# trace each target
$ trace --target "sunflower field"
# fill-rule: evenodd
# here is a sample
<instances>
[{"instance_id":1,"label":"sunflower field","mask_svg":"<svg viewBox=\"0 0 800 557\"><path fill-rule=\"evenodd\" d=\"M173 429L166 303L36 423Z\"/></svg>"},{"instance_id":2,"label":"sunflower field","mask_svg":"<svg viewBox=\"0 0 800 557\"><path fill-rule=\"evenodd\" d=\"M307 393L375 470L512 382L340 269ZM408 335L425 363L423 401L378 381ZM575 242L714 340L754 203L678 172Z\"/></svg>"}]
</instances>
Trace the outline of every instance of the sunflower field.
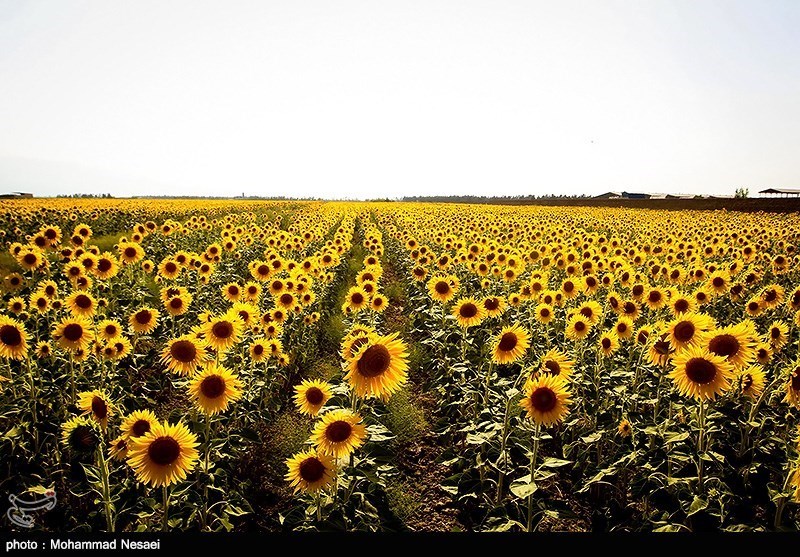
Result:
<instances>
[{"instance_id":1,"label":"sunflower field","mask_svg":"<svg viewBox=\"0 0 800 557\"><path fill-rule=\"evenodd\" d=\"M201 200L27 199L0 203L2 302L0 306L0 495L32 500L40 493L56 493L56 507L36 515L34 529L45 531L608 531L797 530L800 495L800 459L798 455L800 284L800 217L796 214L677 211L639 209L357 202ZM3 514L5 530L20 529Z\"/></svg>"}]
</instances>

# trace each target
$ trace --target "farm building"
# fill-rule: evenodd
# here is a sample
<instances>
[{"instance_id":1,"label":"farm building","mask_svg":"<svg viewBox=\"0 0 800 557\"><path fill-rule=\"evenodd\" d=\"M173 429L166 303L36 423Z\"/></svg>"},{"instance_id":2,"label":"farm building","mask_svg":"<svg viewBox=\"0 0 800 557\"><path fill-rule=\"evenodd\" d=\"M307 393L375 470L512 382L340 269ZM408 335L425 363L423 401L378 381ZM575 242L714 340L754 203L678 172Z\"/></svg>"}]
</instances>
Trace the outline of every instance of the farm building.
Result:
<instances>
[{"instance_id":1,"label":"farm building","mask_svg":"<svg viewBox=\"0 0 800 557\"><path fill-rule=\"evenodd\" d=\"M769 188L759 191L759 195L760 194L767 196L790 197L796 197L800 196L800 189L792 188Z\"/></svg>"},{"instance_id":2,"label":"farm building","mask_svg":"<svg viewBox=\"0 0 800 557\"><path fill-rule=\"evenodd\" d=\"M0 199L4 199L25 198L32 198L34 197L32 193L22 192L10 192L12 193L0 194Z\"/></svg>"}]
</instances>

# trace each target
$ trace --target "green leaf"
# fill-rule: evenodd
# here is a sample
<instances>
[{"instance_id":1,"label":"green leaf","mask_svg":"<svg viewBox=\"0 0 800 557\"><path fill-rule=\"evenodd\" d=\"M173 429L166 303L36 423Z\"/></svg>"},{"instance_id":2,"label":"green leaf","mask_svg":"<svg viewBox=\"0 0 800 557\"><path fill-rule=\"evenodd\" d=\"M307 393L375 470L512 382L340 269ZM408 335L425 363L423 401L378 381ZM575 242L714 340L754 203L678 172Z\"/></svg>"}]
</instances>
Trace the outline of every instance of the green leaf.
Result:
<instances>
[{"instance_id":1,"label":"green leaf","mask_svg":"<svg viewBox=\"0 0 800 557\"><path fill-rule=\"evenodd\" d=\"M527 498L537 491L538 487L536 483L530 481L530 475L527 475L515 481L510 485L510 490L515 496L523 499Z\"/></svg>"},{"instance_id":2,"label":"green leaf","mask_svg":"<svg viewBox=\"0 0 800 557\"><path fill-rule=\"evenodd\" d=\"M602 438L602 433L598 432L596 432L589 435L580 438L582 439L580 440L587 444L590 444L596 442Z\"/></svg>"},{"instance_id":3,"label":"green leaf","mask_svg":"<svg viewBox=\"0 0 800 557\"><path fill-rule=\"evenodd\" d=\"M695 496L687 514L687 516L693 515L707 508L708 504L707 500L703 499L698 496Z\"/></svg>"},{"instance_id":4,"label":"green leaf","mask_svg":"<svg viewBox=\"0 0 800 557\"><path fill-rule=\"evenodd\" d=\"M553 457L549 457L544 460L541 466L551 468L556 468L565 466L573 463L572 461L560 459Z\"/></svg>"},{"instance_id":5,"label":"green leaf","mask_svg":"<svg viewBox=\"0 0 800 557\"><path fill-rule=\"evenodd\" d=\"M685 433L667 433L667 437L665 437L665 443L677 443L685 440L689 438L689 433L683 432Z\"/></svg>"}]
</instances>

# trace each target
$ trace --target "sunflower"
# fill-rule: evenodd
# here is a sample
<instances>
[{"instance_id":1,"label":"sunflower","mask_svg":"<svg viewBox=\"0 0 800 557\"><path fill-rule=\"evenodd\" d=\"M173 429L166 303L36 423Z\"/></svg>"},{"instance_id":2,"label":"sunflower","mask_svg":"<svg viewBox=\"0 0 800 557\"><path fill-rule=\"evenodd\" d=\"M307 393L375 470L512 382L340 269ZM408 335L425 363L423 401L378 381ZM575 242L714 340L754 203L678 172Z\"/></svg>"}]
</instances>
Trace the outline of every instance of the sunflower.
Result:
<instances>
[{"instance_id":1,"label":"sunflower","mask_svg":"<svg viewBox=\"0 0 800 557\"><path fill-rule=\"evenodd\" d=\"M87 455L92 453L98 448L101 438L97 423L86 416L78 416L71 419L62 425L62 441L74 454L83 455Z\"/></svg>"},{"instance_id":2,"label":"sunflower","mask_svg":"<svg viewBox=\"0 0 800 557\"><path fill-rule=\"evenodd\" d=\"M170 315L177 316L185 314L188 310L193 299L192 295L187 292L182 292L175 295L164 301L164 307Z\"/></svg>"},{"instance_id":3,"label":"sunflower","mask_svg":"<svg viewBox=\"0 0 800 557\"><path fill-rule=\"evenodd\" d=\"M790 372L788 378L785 389L786 389L786 395L784 399L785 402L789 402L797 408L800 408L800 365L795 365Z\"/></svg>"},{"instance_id":4,"label":"sunflower","mask_svg":"<svg viewBox=\"0 0 800 557\"><path fill-rule=\"evenodd\" d=\"M367 338L367 342L362 345L349 362L348 369L345 379L349 381L357 395L361 397L370 396L376 396L385 400L394 392L398 390L407 381L408 359L407 345L398 338L398 332L385 336L372 336Z\"/></svg>"},{"instance_id":5,"label":"sunflower","mask_svg":"<svg viewBox=\"0 0 800 557\"><path fill-rule=\"evenodd\" d=\"M238 314L229 310L226 314L214 317L208 322L203 325L202 328L207 345L219 352L226 351L236 344L241 336L244 325Z\"/></svg>"},{"instance_id":6,"label":"sunflower","mask_svg":"<svg viewBox=\"0 0 800 557\"><path fill-rule=\"evenodd\" d=\"M100 390L95 390L79 393L77 406L84 414L88 414L93 419L105 430L110 416L114 414L114 407L106 393Z\"/></svg>"},{"instance_id":7,"label":"sunflower","mask_svg":"<svg viewBox=\"0 0 800 557\"><path fill-rule=\"evenodd\" d=\"M743 370L738 373L738 382L740 390L743 395L756 400L762 393L765 387L766 380L764 372L761 366L753 365Z\"/></svg>"},{"instance_id":8,"label":"sunflower","mask_svg":"<svg viewBox=\"0 0 800 557\"><path fill-rule=\"evenodd\" d=\"M703 345L711 352L725 358L737 369L741 369L752 363L755 357L756 338L745 322L710 331L703 336Z\"/></svg>"},{"instance_id":9,"label":"sunflower","mask_svg":"<svg viewBox=\"0 0 800 557\"><path fill-rule=\"evenodd\" d=\"M617 429L618 434L623 438L627 438L631 436L632 432L632 427L628 419L622 419L619 423Z\"/></svg>"},{"instance_id":10,"label":"sunflower","mask_svg":"<svg viewBox=\"0 0 800 557\"><path fill-rule=\"evenodd\" d=\"M707 280L706 285L706 291L716 296L721 295L726 293L730 287L731 279L730 275L727 271L721 270L717 270L712 273Z\"/></svg>"},{"instance_id":11,"label":"sunflower","mask_svg":"<svg viewBox=\"0 0 800 557\"><path fill-rule=\"evenodd\" d=\"M96 259L96 264L92 270L93 273L98 279L105 280L112 278L119 272L119 266L117 258L112 254L105 252Z\"/></svg>"},{"instance_id":12,"label":"sunflower","mask_svg":"<svg viewBox=\"0 0 800 557\"><path fill-rule=\"evenodd\" d=\"M553 306L544 302L537 304L534 310L535 319L539 322L543 324L549 323L553 320L554 316L554 311Z\"/></svg>"},{"instance_id":13,"label":"sunflower","mask_svg":"<svg viewBox=\"0 0 800 557\"><path fill-rule=\"evenodd\" d=\"M571 403L571 394L567 383L563 378L546 374L540 374L526 381L523 397L520 402L520 406L526 411L528 418L533 420L538 425L550 426L559 422L568 414L568 408Z\"/></svg>"},{"instance_id":14,"label":"sunflower","mask_svg":"<svg viewBox=\"0 0 800 557\"><path fill-rule=\"evenodd\" d=\"M745 305L745 311L747 315L751 317L755 317L759 316L763 312L766 307L760 298L754 297L747 301Z\"/></svg>"},{"instance_id":15,"label":"sunflower","mask_svg":"<svg viewBox=\"0 0 800 557\"><path fill-rule=\"evenodd\" d=\"M575 341L584 339L589 335L592 326L590 321L583 315L579 313L575 313L569 318L565 330L565 334L568 339Z\"/></svg>"},{"instance_id":16,"label":"sunflower","mask_svg":"<svg viewBox=\"0 0 800 557\"><path fill-rule=\"evenodd\" d=\"M604 331L601 335L598 341L598 350L605 356L609 356L619 348L619 339L614 331Z\"/></svg>"},{"instance_id":17,"label":"sunflower","mask_svg":"<svg viewBox=\"0 0 800 557\"><path fill-rule=\"evenodd\" d=\"M356 312L366 307L369 303L369 299L366 293L360 286L353 286L348 291L345 297L345 307L349 308L351 311Z\"/></svg>"},{"instance_id":18,"label":"sunflower","mask_svg":"<svg viewBox=\"0 0 800 557\"><path fill-rule=\"evenodd\" d=\"M649 289L643 297L645 305L652 311L656 311L664 307L667 302L667 297L661 289L655 287Z\"/></svg>"},{"instance_id":19,"label":"sunflower","mask_svg":"<svg viewBox=\"0 0 800 557\"><path fill-rule=\"evenodd\" d=\"M66 298L65 303L73 315L83 317L90 317L94 315L97 307L97 303L93 296L90 293L82 291L75 291Z\"/></svg>"},{"instance_id":20,"label":"sunflower","mask_svg":"<svg viewBox=\"0 0 800 557\"><path fill-rule=\"evenodd\" d=\"M446 303L455 295L457 288L454 283L453 277L437 275L431 278L427 283L429 292L432 298L442 303Z\"/></svg>"},{"instance_id":21,"label":"sunflower","mask_svg":"<svg viewBox=\"0 0 800 557\"><path fill-rule=\"evenodd\" d=\"M225 367L212 364L207 364L204 369L195 374L188 386L190 396L200 410L209 415L213 415L226 410L230 402L238 400L242 395L242 385L238 377Z\"/></svg>"},{"instance_id":22,"label":"sunflower","mask_svg":"<svg viewBox=\"0 0 800 557\"><path fill-rule=\"evenodd\" d=\"M120 243L118 247L120 258L123 264L135 264L145 257L144 249L137 243L127 242L125 243Z\"/></svg>"},{"instance_id":23,"label":"sunflower","mask_svg":"<svg viewBox=\"0 0 800 557\"><path fill-rule=\"evenodd\" d=\"M530 346L530 334L521 326L519 325L505 326L494 339L492 345L492 362L499 364L513 363L523 358L527 350Z\"/></svg>"},{"instance_id":24,"label":"sunflower","mask_svg":"<svg viewBox=\"0 0 800 557\"><path fill-rule=\"evenodd\" d=\"M9 301L7 306L8 312L17 315L21 313L25 310L25 302L23 298L19 297L12 297Z\"/></svg>"},{"instance_id":25,"label":"sunflower","mask_svg":"<svg viewBox=\"0 0 800 557\"><path fill-rule=\"evenodd\" d=\"M250 356L253 362L259 362L264 361L269 358L270 354L268 350L266 341L263 339L257 339L250 344L249 350Z\"/></svg>"},{"instance_id":26,"label":"sunflower","mask_svg":"<svg viewBox=\"0 0 800 557\"><path fill-rule=\"evenodd\" d=\"M301 491L315 493L331 485L336 474L334 459L327 455L319 454L312 449L295 454L286 461L288 471L285 478L294 489L294 493Z\"/></svg>"},{"instance_id":27,"label":"sunflower","mask_svg":"<svg viewBox=\"0 0 800 557\"><path fill-rule=\"evenodd\" d=\"M602 306L594 300L588 300L579 306L577 310L584 317L592 324L596 324L602 316Z\"/></svg>"},{"instance_id":28,"label":"sunflower","mask_svg":"<svg viewBox=\"0 0 800 557\"><path fill-rule=\"evenodd\" d=\"M703 333L707 332L713 328L715 324L713 318L705 314L689 312L681 315L668 324L669 341L675 349L681 349L691 346L697 346L701 341Z\"/></svg>"},{"instance_id":29,"label":"sunflower","mask_svg":"<svg viewBox=\"0 0 800 557\"><path fill-rule=\"evenodd\" d=\"M250 281L245 284L243 290L243 295L245 299L251 302L258 302L261 296L262 292L262 286L256 282Z\"/></svg>"},{"instance_id":30,"label":"sunflower","mask_svg":"<svg viewBox=\"0 0 800 557\"><path fill-rule=\"evenodd\" d=\"M782 286L773 283L763 288L760 295L760 299L766 308L773 309L779 306L784 301L785 291Z\"/></svg>"},{"instance_id":31,"label":"sunflower","mask_svg":"<svg viewBox=\"0 0 800 557\"><path fill-rule=\"evenodd\" d=\"M294 388L295 393L294 398L295 404L300 412L312 416L316 416L320 410L332 395L331 387L327 382L316 380L305 380Z\"/></svg>"},{"instance_id":32,"label":"sunflower","mask_svg":"<svg viewBox=\"0 0 800 557\"><path fill-rule=\"evenodd\" d=\"M349 362L353 359L361 347L378 337L374 332L362 331L352 332L345 337L342 342L341 350L342 358Z\"/></svg>"},{"instance_id":33,"label":"sunflower","mask_svg":"<svg viewBox=\"0 0 800 557\"><path fill-rule=\"evenodd\" d=\"M386 308L388 304L388 299L382 294L379 293L372 296L370 303L370 308L374 311L378 313L383 312Z\"/></svg>"},{"instance_id":34,"label":"sunflower","mask_svg":"<svg viewBox=\"0 0 800 557\"><path fill-rule=\"evenodd\" d=\"M158 424L158 420L155 414L149 410L137 410L127 415L122 421L120 428L122 436L126 438L138 438L149 432L154 426Z\"/></svg>"},{"instance_id":35,"label":"sunflower","mask_svg":"<svg viewBox=\"0 0 800 557\"><path fill-rule=\"evenodd\" d=\"M112 441L108 449L108 454L111 459L117 461L123 461L127 458L129 446L128 438L122 435Z\"/></svg>"},{"instance_id":36,"label":"sunflower","mask_svg":"<svg viewBox=\"0 0 800 557\"><path fill-rule=\"evenodd\" d=\"M621 339L628 339L632 338L634 331L633 322L628 318L623 316L619 316L617 320L613 327L613 330L617 336Z\"/></svg>"},{"instance_id":37,"label":"sunflower","mask_svg":"<svg viewBox=\"0 0 800 557\"><path fill-rule=\"evenodd\" d=\"M62 349L75 351L80 350L85 350L94 338L91 322L81 317L67 317L57 324L53 332L53 337Z\"/></svg>"},{"instance_id":38,"label":"sunflower","mask_svg":"<svg viewBox=\"0 0 800 557\"><path fill-rule=\"evenodd\" d=\"M109 341L117 338L122 335L122 326L115 320L106 319L100 322L97 326L97 334L99 338L105 341Z\"/></svg>"},{"instance_id":39,"label":"sunflower","mask_svg":"<svg viewBox=\"0 0 800 557\"><path fill-rule=\"evenodd\" d=\"M571 376L575 362L569 359L566 354L556 349L551 349L541 358L540 367L540 371L545 374L558 377L567 378Z\"/></svg>"},{"instance_id":40,"label":"sunflower","mask_svg":"<svg viewBox=\"0 0 800 557\"><path fill-rule=\"evenodd\" d=\"M168 341L161 354L161 362L167 365L168 369L183 376L189 376L195 372L198 366L202 365L206 358L206 352L193 335L189 334Z\"/></svg>"},{"instance_id":41,"label":"sunflower","mask_svg":"<svg viewBox=\"0 0 800 557\"><path fill-rule=\"evenodd\" d=\"M709 351L703 346L688 348L677 353L673 360L674 369L670 372L670 376L673 380L679 392L685 396L690 396L698 400L708 399L713 400L717 395L721 395L730 388L733 375L733 365L723 357Z\"/></svg>"},{"instance_id":42,"label":"sunflower","mask_svg":"<svg viewBox=\"0 0 800 557\"><path fill-rule=\"evenodd\" d=\"M761 342L756 347L756 360L759 364L764 365L769 363L773 354L771 346L767 343Z\"/></svg>"},{"instance_id":43,"label":"sunflower","mask_svg":"<svg viewBox=\"0 0 800 557\"><path fill-rule=\"evenodd\" d=\"M28 335L22 322L6 316L0 316L0 357L17 360L22 360L27 356L28 350Z\"/></svg>"},{"instance_id":44,"label":"sunflower","mask_svg":"<svg viewBox=\"0 0 800 557\"><path fill-rule=\"evenodd\" d=\"M138 334L146 334L154 330L157 325L159 314L158 310L148 307L143 307L129 316L129 323L134 332Z\"/></svg>"},{"instance_id":45,"label":"sunflower","mask_svg":"<svg viewBox=\"0 0 800 557\"><path fill-rule=\"evenodd\" d=\"M783 322L779 321L775 321L770 325L766 336L769 342L774 351L779 351L788 341L788 326Z\"/></svg>"},{"instance_id":46,"label":"sunflower","mask_svg":"<svg viewBox=\"0 0 800 557\"><path fill-rule=\"evenodd\" d=\"M460 326L465 329L472 326L477 325L484 319L484 311L478 301L473 298L462 298L454 304L452 312Z\"/></svg>"},{"instance_id":47,"label":"sunflower","mask_svg":"<svg viewBox=\"0 0 800 557\"><path fill-rule=\"evenodd\" d=\"M487 317L494 317L502 314L505 309L505 302L503 298L495 296L489 296L482 301L482 305L484 310Z\"/></svg>"},{"instance_id":48,"label":"sunflower","mask_svg":"<svg viewBox=\"0 0 800 557\"><path fill-rule=\"evenodd\" d=\"M668 333L656 334L651 331L646 342L649 346L648 351L648 359L653 365L660 366L664 366L672 358L675 351L670 342ZM644 326L639 333L643 333Z\"/></svg>"},{"instance_id":49,"label":"sunflower","mask_svg":"<svg viewBox=\"0 0 800 557\"><path fill-rule=\"evenodd\" d=\"M286 291L275 297L275 306L282 308L288 311L292 311L296 304L297 304L297 300L295 296L292 292ZM366 299L365 297L361 299L363 303ZM364 307L364 303L358 308Z\"/></svg>"},{"instance_id":50,"label":"sunflower","mask_svg":"<svg viewBox=\"0 0 800 557\"><path fill-rule=\"evenodd\" d=\"M127 462L134 470L137 480L154 487L167 486L185 479L187 475L195 466L198 459L197 438L182 422L172 425L165 422L155 424L149 432L140 437L130 439Z\"/></svg>"},{"instance_id":51,"label":"sunflower","mask_svg":"<svg viewBox=\"0 0 800 557\"><path fill-rule=\"evenodd\" d=\"M356 449L362 445L367 435L366 429L362 422L361 416L347 409L337 409L326 413L316 424L310 439L320 453L327 454L337 458L343 458L348 456Z\"/></svg>"},{"instance_id":52,"label":"sunflower","mask_svg":"<svg viewBox=\"0 0 800 557\"><path fill-rule=\"evenodd\" d=\"M42 359L49 358L52 354L52 349L51 344L47 341L40 341L37 345L36 354L37 358Z\"/></svg>"}]
</instances>

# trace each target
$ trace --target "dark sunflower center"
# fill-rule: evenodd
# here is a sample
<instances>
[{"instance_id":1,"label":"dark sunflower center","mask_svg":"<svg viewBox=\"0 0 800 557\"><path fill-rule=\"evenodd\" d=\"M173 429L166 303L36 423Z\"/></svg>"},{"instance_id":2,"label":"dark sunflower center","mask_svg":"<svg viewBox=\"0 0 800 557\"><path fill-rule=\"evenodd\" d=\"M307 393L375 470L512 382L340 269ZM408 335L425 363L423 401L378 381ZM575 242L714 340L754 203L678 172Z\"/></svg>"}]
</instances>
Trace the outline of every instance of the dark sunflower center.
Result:
<instances>
[{"instance_id":1,"label":"dark sunflower center","mask_svg":"<svg viewBox=\"0 0 800 557\"><path fill-rule=\"evenodd\" d=\"M775 327L771 329L771 338L776 339L780 338L781 336L781 330L777 327Z\"/></svg>"},{"instance_id":2,"label":"dark sunflower center","mask_svg":"<svg viewBox=\"0 0 800 557\"><path fill-rule=\"evenodd\" d=\"M81 294L75 298L75 302L78 307L82 309L89 309L92 305L92 301L87 295Z\"/></svg>"},{"instance_id":3,"label":"dark sunflower center","mask_svg":"<svg viewBox=\"0 0 800 557\"><path fill-rule=\"evenodd\" d=\"M229 286L228 289L228 293L232 296L238 296L239 294L239 288L235 286Z\"/></svg>"},{"instance_id":4,"label":"dark sunflower center","mask_svg":"<svg viewBox=\"0 0 800 557\"><path fill-rule=\"evenodd\" d=\"M662 355L666 355L669 354L670 346L668 342L664 340L659 340L654 343L653 348L656 352Z\"/></svg>"},{"instance_id":5,"label":"dark sunflower center","mask_svg":"<svg viewBox=\"0 0 800 557\"><path fill-rule=\"evenodd\" d=\"M689 304L687 300L683 299L678 299L680 300L677 300L674 306L675 310L682 313L687 311L689 307Z\"/></svg>"},{"instance_id":6,"label":"dark sunflower center","mask_svg":"<svg viewBox=\"0 0 800 557\"><path fill-rule=\"evenodd\" d=\"M610 339L608 338L603 338L601 342L603 349L607 350L610 349L612 344Z\"/></svg>"},{"instance_id":7,"label":"dark sunflower center","mask_svg":"<svg viewBox=\"0 0 800 557\"><path fill-rule=\"evenodd\" d=\"M489 298L484 301L484 306L487 310L491 311L496 310L499 306L500 302L498 298Z\"/></svg>"},{"instance_id":8,"label":"dark sunflower center","mask_svg":"<svg viewBox=\"0 0 800 557\"><path fill-rule=\"evenodd\" d=\"M373 300L373 305L378 307L382 305L383 303L383 299L378 297Z\"/></svg>"},{"instance_id":9,"label":"dark sunflower center","mask_svg":"<svg viewBox=\"0 0 800 557\"><path fill-rule=\"evenodd\" d=\"M70 436L71 445L79 450L88 452L93 449L97 444L98 440L93 429L89 426L84 425L80 425L73 430Z\"/></svg>"},{"instance_id":10,"label":"dark sunflower center","mask_svg":"<svg viewBox=\"0 0 800 557\"><path fill-rule=\"evenodd\" d=\"M702 358L691 358L686 364L686 374L690 381L699 384L707 384L711 382L715 379L717 373L717 369L714 363Z\"/></svg>"},{"instance_id":11,"label":"dark sunflower center","mask_svg":"<svg viewBox=\"0 0 800 557\"><path fill-rule=\"evenodd\" d=\"M133 437L139 437L149 432L151 428L150 422L144 419L136 420L131 429Z\"/></svg>"},{"instance_id":12,"label":"dark sunflower center","mask_svg":"<svg viewBox=\"0 0 800 557\"><path fill-rule=\"evenodd\" d=\"M20 331L16 326L10 325L5 325L0 328L0 340L4 345L14 347L20 345L22 342L22 335Z\"/></svg>"},{"instance_id":13,"label":"dark sunflower center","mask_svg":"<svg viewBox=\"0 0 800 557\"><path fill-rule=\"evenodd\" d=\"M734 335L727 334L718 335L711 339L709 343L709 349L716 354L721 356L728 357L732 356L738 353L740 346L740 344Z\"/></svg>"},{"instance_id":14,"label":"dark sunflower center","mask_svg":"<svg viewBox=\"0 0 800 557\"><path fill-rule=\"evenodd\" d=\"M517 335L513 332L508 332L503 334L500 340L498 347L499 351L507 352L512 350L516 347L518 343L518 339Z\"/></svg>"},{"instance_id":15,"label":"dark sunflower center","mask_svg":"<svg viewBox=\"0 0 800 557\"><path fill-rule=\"evenodd\" d=\"M774 301L777 297L777 291L773 289L768 291L767 291L764 297L765 301L770 302Z\"/></svg>"},{"instance_id":16,"label":"dark sunflower center","mask_svg":"<svg viewBox=\"0 0 800 557\"><path fill-rule=\"evenodd\" d=\"M75 342L81 339L84 331L82 325L75 323L69 323L64 329L63 335L67 340L71 342Z\"/></svg>"},{"instance_id":17,"label":"dark sunflower center","mask_svg":"<svg viewBox=\"0 0 800 557\"><path fill-rule=\"evenodd\" d=\"M450 289L450 285L445 281L438 281L435 286L435 290L438 294L443 295L449 293Z\"/></svg>"},{"instance_id":18,"label":"dark sunflower center","mask_svg":"<svg viewBox=\"0 0 800 557\"><path fill-rule=\"evenodd\" d=\"M347 440L351 435L353 428L349 422L342 420L337 420L328 425L325 431L325 436L330 442L339 443Z\"/></svg>"},{"instance_id":19,"label":"dark sunflower center","mask_svg":"<svg viewBox=\"0 0 800 557\"><path fill-rule=\"evenodd\" d=\"M793 391L800 391L800 368L795 368L792 373L791 378L791 387Z\"/></svg>"},{"instance_id":20,"label":"dark sunflower center","mask_svg":"<svg viewBox=\"0 0 800 557\"><path fill-rule=\"evenodd\" d=\"M719 288L723 287L725 283L723 278L719 277L715 277L712 281L712 283L715 288Z\"/></svg>"},{"instance_id":21,"label":"dark sunflower center","mask_svg":"<svg viewBox=\"0 0 800 557\"><path fill-rule=\"evenodd\" d=\"M593 310L589 307L584 307L580 309L580 313L587 318L591 319L592 318L594 314Z\"/></svg>"},{"instance_id":22,"label":"dark sunflower center","mask_svg":"<svg viewBox=\"0 0 800 557\"><path fill-rule=\"evenodd\" d=\"M293 298L292 294L288 293L284 293L286 294L281 295L280 300L281 304L285 305L289 305L293 303Z\"/></svg>"},{"instance_id":23,"label":"dark sunflower center","mask_svg":"<svg viewBox=\"0 0 800 557\"><path fill-rule=\"evenodd\" d=\"M302 479L309 483L317 482L324 477L325 467L323 463L316 457L310 457L301 462L299 468L299 472Z\"/></svg>"},{"instance_id":24,"label":"dark sunflower center","mask_svg":"<svg viewBox=\"0 0 800 557\"><path fill-rule=\"evenodd\" d=\"M549 308L545 307L540 310L540 316L544 318L545 318L549 317L551 313Z\"/></svg>"},{"instance_id":25,"label":"dark sunflower center","mask_svg":"<svg viewBox=\"0 0 800 557\"><path fill-rule=\"evenodd\" d=\"M117 328L115 325L110 324L105 327L105 331L107 335L111 336L115 336L118 333Z\"/></svg>"},{"instance_id":26,"label":"dark sunflower center","mask_svg":"<svg viewBox=\"0 0 800 557\"><path fill-rule=\"evenodd\" d=\"M262 355L264 351L264 346L260 344L258 344L253 347L253 353L258 356Z\"/></svg>"},{"instance_id":27,"label":"dark sunflower center","mask_svg":"<svg viewBox=\"0 0 800 557\"><path fill-rule=\"evenodd\" d=\"M234 329L233 325L227 321L223 321L214 324L212 328L212 332L213 336L219 339L225 339L229 338L233 335Z\"/></svg>"},{"instance_id":28,"label":"dark sunflower center","mask_svg":"<svg viewBox=\"0 0 800 557\"><path fill-rule=\"evenodd\" d=\"M357 305L363 303L364 299L363 295L358 292L354 292L351 297L351 301L352 303Z\"/></svg>"},{"instance_id":29,"label":"dark sunflower center","mask_svg":"<svg viewBox=\"0 0 800 557\"><path fill-rule=\"evenodd\" d=\"M635 285L632 289L632 294L635 296L639 296L643 294L644 289L643 285Z\"/></svg>"},{"instance_id":30,"label":"dark sunflower center","mask_svg":"<svg viewBox=\"0 0 800 557\"><path fill-rule=\"evenodd\" d=\"M175 297L170 300L170 307L173 309L177 310L183 307L183 302L182 298L178 297Z\"/></svg>"},{"instance_id":31,"label":"dark sunflower center","mask_svg":"<svg viewBox=\"0 0 800 557\"><path fill-rule=\"evenodd\" d=\"M467 319L475 317L478 313L478 309L476 305L472 303L465 303L460 307L459 312L462 317Z\"/></svg>"},{"instance_id":32,"label":"dark sunflower center","mask_svg":"<svg viewBox=\"0 0 800 557\"><path fill-rule=\"evenodd\" d=\"M554 375L559 375L561 370L561 366L557 361L553 360L546 360L543 365L545 367L549 374Z\"/></svg>"},{"instance_id":33,"label":"dark sunflower center","mask_svg":"<svg viewBox=\"0 0 800 557\"><path fill-rule=\"evenodd\" d=\"M124 255L128 258L133 258L137 255L137 251L134 247L129 247L124 249Z\"/></svg>"},{"instance_id":34,"label":"dark sunflower center","mask_svg":"<svg viewBox=\"0 0 800 557\"><path fill-rule=\"evenodd\" d=\"M101 420L106 418L108 414L108 407L106 403L102 398L98 396L94 396L92 400L91 405L92 412L97 418Z\"/></svg>"},{"instance_id":35,"label":"dark sunflower center","mask_svg":"<svg viewBox=\"0 0 800 557\"><path fill-rule=\"evenodd\" d=\"M37 261L37 256L33 253L27 253L23 258L25 263L29 265L34 265Z\"/></svg>"},{"instance_id":36,"label":"dark sunflower center","mask_svg":"<svg viewBox=\"0 0 800 557\"><path fill-rule=\"evenodd\" d=\"M179 458L181 451L179 443L171 437L167 436L163 436L156 439L148 446L148 456L154 463L161 466L165 466L173 464Z\"/></svg>"},{"instance_id":37,"label":"dark sunflower center","mask_svg":"<svg viewBox=\"0 0 800 557\"><path fill-rule=\"evenodd\" d=\"M142 325L145 325L151 322L152 317L152 313L148 310L141 310L135 314L135 318L136 322Z\"/></svg>"},{"instance_id":38,"label":"dark sunflower center","mask_svg":"<svg viewBox=\"0 0 800 557\"><path fill-rule=\"evenodd\" d=\"M743 377L742 384L742 386L744 390L749 390L751 386L752 386L754 381L752 375L748 373Z\"/></svg>"},{"instance_id":39,"label":"dark sunflower center","mask_svg":"<svg viewBox=\"0 0 800 557\"><path fill-rule=\"evenodd\" d=\"M653 290L655 291L651 291L648 295L648 300L652 303L657 303L661 301L662 297L661 293L658 291Z\"/></svg>"},{"instance_id":40,"label":"dark sunflower center","mask_svg":"<svg viewBox=\"0 0 800 557\"><path fill-rule=\"evenodd\" d=\"M322 403L324 396L322 390L317 387L311 387L305 392L305 397L308 403L314 405L318 405Z\"/></svg>"},{"instance_id":41,"label":"dark sunflower center","mask_svg":"<svg viewBox=\"0 0 800 557\"><path fill-rule=\"evenodd\" d=\"M568 293L573 291L574 289L574 284L570 281L568 281L563 284L563 290Z\"/></svg>"},{"instance_id":42,"label":"dark sunflower center","mask_svg":"<svg viewBox=\"0 0 800 557\"><path fill-rule=\"evenodd\" d=\"M624 304L624 312L627 314L631 314L635 313L636 309L636 305L632 302L629 301Z\"/></svg>"},{"instance_id":43,"label":"dark sunflower center","mask_svg":"<svg viewBox=\"0 0 800 557\"><path fill-rule=\"evenodd\" d=\"M170 348L170 355L176 360L185 363L191 362L195 359L197 352L195 345L190 340L181 340L173 343Z\"/></svg>"},{"instance_id":44,"label":"dark sunflower center","mask_svg":"<svg viewBox=\"0 0 800 557\"><path fill-rule=\"evenodd\" d=\"M548 387L539 387L531 393L530 400L533 407L538 411L544 413L551 411L554 409L557 403L557 397L554 391Z\"/></svg>"},{"instance_id":45,"label":"dark sunflower center","mask_svg":"<svg viewBox=\"0 0 800 557\"><path fill-rule=\"evenodd\" d=\"M217 398L222 395L225 391L226 386L225 381L223 378L217 375L210 375L202 380L200 387L200 391L206 398L213 399Z\"/></svg>"},{"instance_id":46,"label":"dark sunflower center","mask_svg":"<svg viewBox=\"0 0 800 557\"><path fill-rule=\"evenodd\" d=\"M257 273L260 275L265 275L269 274L269 267L266 265L259 265L257 269Z\"/></svg>"},{"instance_id":47,"label":"dark sunflower center","mask_svg":"<svg viewBox=\"0 0 800 557\"><path fill-rule=\"evenodd\" d=\"M357 369L360 375L370 378L380 376L389 369L391 362L391 357L387 348L382 345L375 345L366 349L357 362Z\"/></svg>"},{"instance_id":48,"label":"dark sunflower center","mask_svg":"<svg viewBox=\"0 0 800 557\"><path fill-rule=\"evenodd\" d=\"M695 327L693 323L689 321L681 321L675 326L674 331L674 335L677 340L681 342L686 342L690 341L693 337L695 332Z\"/></svg>"},{"instance_id":49,"label":"dark sunflower center","mask_svg":"<svg viewBox=\"0 0 800 557\"><path fill-rule=\"evenodd\" d=\"M583 332L586 328L586 324L582 321L577 321L574 326L575 331L580 332L578 333Z\"/></svg>"}]
</instances>

